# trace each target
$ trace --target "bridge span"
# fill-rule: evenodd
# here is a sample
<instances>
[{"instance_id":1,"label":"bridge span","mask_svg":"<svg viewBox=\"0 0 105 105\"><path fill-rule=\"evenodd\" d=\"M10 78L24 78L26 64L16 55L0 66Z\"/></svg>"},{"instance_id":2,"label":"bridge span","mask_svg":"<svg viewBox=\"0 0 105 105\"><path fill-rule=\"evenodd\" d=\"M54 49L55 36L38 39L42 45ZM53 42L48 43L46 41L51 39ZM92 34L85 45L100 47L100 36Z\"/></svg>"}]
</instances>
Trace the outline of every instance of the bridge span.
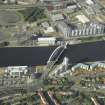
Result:
<instances>
[{"instance_id":1,"label":"bridge span","mask_svg":"<svg viewBox=\"0 0 105 105\"><path fill-rule=\"evenodd\" d=\"M19 66L26 65L31 66L42 65L46 65L48 60L50 59L51 60L53 56L51 57L52 54L56 55L55 53L55 51L56 53L55 48L56 50L58 46L52 47L47 46L49 47L24 47L8 48L0 48L0 66ZM95 42L80 44L66 46L68 47L63 51L62 49L63 52L59 58L59 62L61 62L65 56L69 58L70 63L84 62L87 61L94 61L105 60L105 41L99 41ZM57 52L61 52L59 51L57 50Z\"/></svg>"}]
</instances>

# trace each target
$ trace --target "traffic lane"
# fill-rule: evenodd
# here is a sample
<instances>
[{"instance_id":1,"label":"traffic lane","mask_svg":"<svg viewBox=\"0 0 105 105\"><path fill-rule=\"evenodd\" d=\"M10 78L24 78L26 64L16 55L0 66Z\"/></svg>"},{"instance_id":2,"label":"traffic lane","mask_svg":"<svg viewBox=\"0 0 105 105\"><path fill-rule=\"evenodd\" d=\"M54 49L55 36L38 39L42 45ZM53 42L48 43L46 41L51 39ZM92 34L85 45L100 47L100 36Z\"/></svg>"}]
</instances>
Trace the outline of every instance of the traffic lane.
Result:
<instances>
[{"instance_id":1,"label":"traffic lane","mask_svg":"<svg viewBox=\"0 0 105 105\"><path fill-rule=\"evenodd\" d=\"M6 48L0 48L0 66L8 66L10 65L15 66L19 65L17 66L22 65L20 66L25 65L32 65L30 66L35 65L44 65L48 62L47 61L51 54L54 50L56 47L52 47L54 46L50 47L22 47Z\"/></svg>"}]
</instances>

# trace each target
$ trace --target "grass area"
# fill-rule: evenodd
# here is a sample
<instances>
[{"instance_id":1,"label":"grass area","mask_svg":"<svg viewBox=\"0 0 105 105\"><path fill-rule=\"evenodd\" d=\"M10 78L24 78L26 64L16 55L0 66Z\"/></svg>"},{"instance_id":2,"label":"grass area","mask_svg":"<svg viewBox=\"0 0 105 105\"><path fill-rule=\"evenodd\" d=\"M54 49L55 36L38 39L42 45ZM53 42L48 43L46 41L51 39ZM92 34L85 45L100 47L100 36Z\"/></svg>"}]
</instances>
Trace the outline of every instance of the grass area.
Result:
<instances>
[{"instance_id":1,"label":"grass area","mask_svg":"<svg viewBox=\"0 0 105 105\"><path fill-rule=\"evenodd\" d=\"M46 15L44 13L44 9L43 9L36 7L32 7L22 10L17 11L22 14L24 18L24 20L30 22L30 23L36 21L40 19L46 18Z\"/></svg>"}]
</instances>

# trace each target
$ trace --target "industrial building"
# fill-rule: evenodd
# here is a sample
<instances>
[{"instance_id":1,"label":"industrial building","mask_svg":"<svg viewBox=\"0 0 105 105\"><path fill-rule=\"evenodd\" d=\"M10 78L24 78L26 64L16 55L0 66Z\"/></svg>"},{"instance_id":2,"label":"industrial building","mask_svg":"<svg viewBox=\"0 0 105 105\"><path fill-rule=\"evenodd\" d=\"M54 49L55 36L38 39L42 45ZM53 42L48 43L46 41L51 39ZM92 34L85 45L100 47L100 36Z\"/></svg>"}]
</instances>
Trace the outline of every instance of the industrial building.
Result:
<instances>
[{"instance_id":1,"label":"industrial building","mask_svg":"<svg viewBox=\"0 0 105 105\"><path fill-rule=\"evenodd\" d=\"M39 38L38 39L38 45L42 45L40 46L45 45L52 45L52 46L56 44L56 38L54 37L41 37Z\"/></svg>"},{"instance_id":2,"label":"industrial building","mask_svg":"<svg viewBox=\"0 0 105 105\"><path fill-rule=\"evenodd\" d=\"M85 36L91 36L100 35L104 35L105 33L105 25L103 24L93 23L89 23L89 24L82 27L74 28L73 30L72 26L71 26L66 23L62 21L59 21L57 25L58 30L62 33L64 38L76 37Z\"/></svg>"},{"instance_id":3,"label":"industrial building","mask_svg":"<svg viewBox=\"0 0 105 105\"><path fill-rule=\"evenodd\" d=\"M15 77L17 76L18 77L25 75L28 71L28 67L26 66L10 66L6 68L5 72L9 75Z\"/></svg>"}]
</instances>

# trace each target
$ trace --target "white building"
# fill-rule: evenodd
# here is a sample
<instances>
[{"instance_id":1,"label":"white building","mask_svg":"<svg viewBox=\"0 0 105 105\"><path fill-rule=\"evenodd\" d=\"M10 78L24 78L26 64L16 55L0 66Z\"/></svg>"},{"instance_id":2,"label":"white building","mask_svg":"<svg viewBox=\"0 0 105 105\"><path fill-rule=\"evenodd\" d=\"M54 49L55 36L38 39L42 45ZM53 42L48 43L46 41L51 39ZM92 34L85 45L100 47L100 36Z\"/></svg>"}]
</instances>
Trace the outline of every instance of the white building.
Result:
<instances>
[{"instance_id":1,"label":"white building","mask_svg":"<svg viewBox=\"0 0 105 105\"><path fill-rule=\"evenodd\" d=\"M78 64L72 67L71 70L74 71L79 68L87 70L89 69L89 65L84 64L82 63L78 63Z\"/></svg>"},{"instance_id":2,"label":"white building","mask_svg":"<svg viewBox=\"0 0 105 105\"><path fill-rule=\"evenodd\" d=\"M62 66L66 67L65 68L66 71L69 65L69 58L65 57L64 58L64 59L62 63Z\"/></svg>"},{"instance_id":3,"label":"white building","mask_svg":"<svg viewBox=\"0 0 105 105\"><path fill-rule=\"evenodd\" d=\"M96 67L100 67L105 68L105 63L99 62L98 61L90 65L90 70L92 70Z\"/></svg>"},{"instance_id":4,"label":"white building","mask_svg":"<svg viewBox=\"0 0 105 105\"><path fill-rule=\"evenodd\" d=\"M55 45L56 43L56 38L54 37L40 37L42 38L38 38L38 45Z\"/></svg>"},{"instance_id":5,"label":"white building","mask_svg":"<svg viewBox=\"0 0 105 105\"><path fill-rule=\"evenodd\" d=\"M100 63L102 62L98 63L98 67L100 67L105 68L105 63Z\"/></svg>"},{"instance_id":6,"label":"white building","mask_svg":"<svg viewBox=\"0 0 105 105\"><path fill-rule=\"evenodd\" d=\"M10 66L6 68L5 72L9 74L9 75L14 77L17 76L19 77L25 75L28 71L28 67L26 66Z\"/></svg>"},{"instance_id":7,"label":"white building","mask_svg":"<svg viewBox=\"0 0 105 105\"><path fill-rule=\"evenodd\" d=\"M80 27L73 29L72 30L72 26L70 26L64 22L63 21L59 21L57 25L58 30L62 33L63 37L67 39L67 38L74 37L87 36L100 35L104 35L105 33L105 25L97 23L91 23L88 25ZM84 23L89 21L86 19L83 20L82 18L83 22Z\"/></svg>"},{"instance_id":8,"label":"white building","mask_svg":"<svg viewBox=\"0 0 105 105\"><path fill-rule=\"evenodd\" d=\"M77 15L76 17L78 20L84 24L89 22L90 20L84 15Z\"/></svg>"},{"instance_id":9,"label":"white building","mask_svg":"<svg viewBox=\"0 0 105 105\"><path fill-rule=\"evenodd\" d=\"M45 35L46 34L55 32L54 28L50 26L51 27L49 27L45 29L44 30Z\"/></svg>"},{"instance_id":10,"label":"white building","mask_svg":"<svg viewBox=\"0 0 105 105\"><path fill-rule=\"evenodd\" d=\"M90 65L90 70L93 70L97 65L98 67L99 62L96 62Z\"/></svg>"},{"instance_id":11,"label":"white building","mask_svg":"<svg viewBox=\"0 0 105 105\"><path fill-rule=\"evenodd\" d=\"M95 3L91 0L86 0L86 3L89 5L93 5Z\"/></svg>"},{"instance_id":12,"label":"white building","mask_svg":"<svg viewBox=\"0 0 105 105\"><path fill-rule=\"evenodd\" d=\"M69 10L77 8L77 5L71 5L66 7L68 8L66 9L71 9Z\"/></svg>"}]
</instances>

